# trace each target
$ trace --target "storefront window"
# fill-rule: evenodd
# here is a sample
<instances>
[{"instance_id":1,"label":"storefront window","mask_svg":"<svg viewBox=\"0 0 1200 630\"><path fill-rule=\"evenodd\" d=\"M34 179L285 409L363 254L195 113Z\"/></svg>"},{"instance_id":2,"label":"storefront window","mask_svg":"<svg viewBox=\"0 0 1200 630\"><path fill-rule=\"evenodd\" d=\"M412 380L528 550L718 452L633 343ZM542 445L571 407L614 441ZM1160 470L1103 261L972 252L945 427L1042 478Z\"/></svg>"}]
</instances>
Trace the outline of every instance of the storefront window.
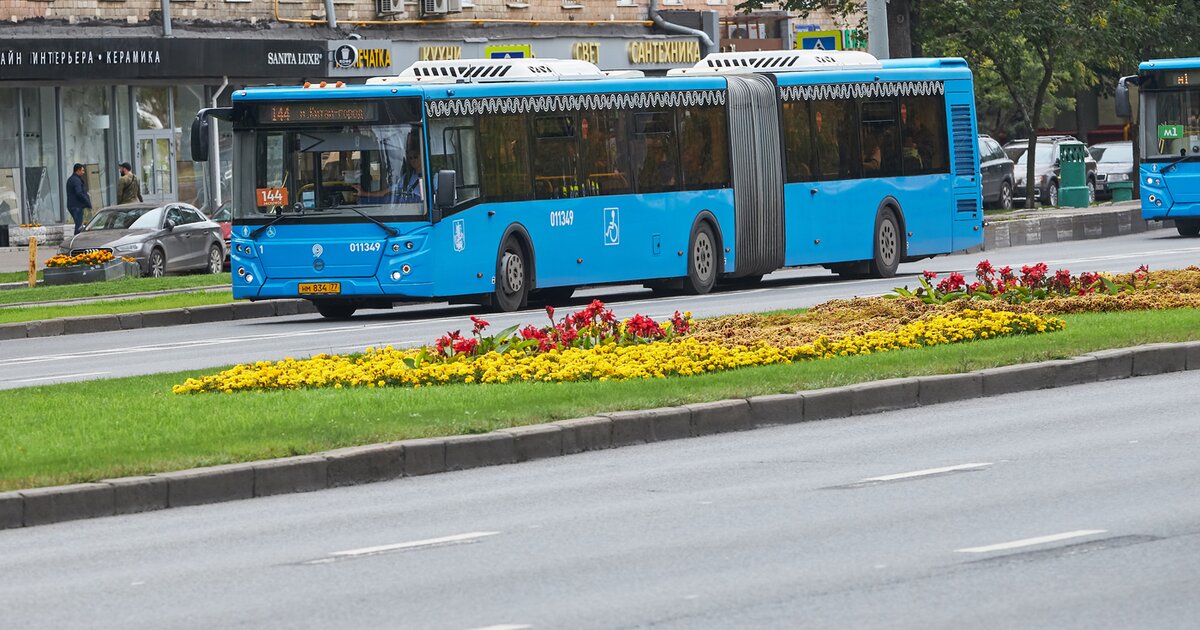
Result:
<instances>
[{"instance_id":1,"label":"storefront window","mask_svg":"<svg viewBox=\"0 0 1200 630\"><path fill-rule=\"evenodd\" d=\"M112 120L109 113L109 89L102 87L66 87L61 90L63 105L63 143L65 154L61 166L68 169L77 162L85 165L85 179L95 210L114 201L115 197L109 183L115 180L117 164L110 163L108 150L111 136Z\"/></svg>"},{"instance_id":2,"label":"storefront window","mask_svg":"<svg viewBox=\"0 0 1200 630\"><path fill-rule=\"evenodd\" d=\"M210 215L217 209L210 207L205 166L205 162L193 162L191 155L191 142L190 127L197 111L205 105L205 90L203 85L185 85L176 87L173 130L174 136L178 193L178 200L191 204Z\"/></svg>"},{"instance_id":3,"label":"storefront window","mask_svg":"<svg viewBox=\"0 0 1200 630\"><path fill-rule=\"evenodd\" d=\"M60 169L70 169L71 161L64 165L59 163L57 153L57 130L55 110L55 89L50 87L21 89L25 142L25 172L22 184L29 222L48 224L64 222L65 211L60 207L66 177L69 173L59 173Z\"/></svg>"},{"instance_id":4,"label":"storefront window","mask_svg":"<svg viewBox=\"0 0 1200 630\"><path fill-rule=\"evenodd\" d=\"M21 205L21 185L18 144L20 139L17 99L17 91L13 89L0 89L0 225L22 224Z\"/></svg>"}]
</instances>

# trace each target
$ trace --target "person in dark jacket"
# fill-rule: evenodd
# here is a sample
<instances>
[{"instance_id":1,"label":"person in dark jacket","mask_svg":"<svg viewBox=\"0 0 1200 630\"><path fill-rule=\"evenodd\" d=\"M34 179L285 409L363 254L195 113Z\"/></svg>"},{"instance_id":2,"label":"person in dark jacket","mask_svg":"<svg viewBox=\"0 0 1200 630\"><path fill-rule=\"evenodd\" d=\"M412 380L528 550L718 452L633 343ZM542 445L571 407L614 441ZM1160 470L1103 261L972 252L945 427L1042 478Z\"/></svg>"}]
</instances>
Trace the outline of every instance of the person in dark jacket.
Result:
<instances>
[{"instance_id":1,"label":"person in dark jacket","mask_svg":"<svg viewBox=\"0 0 1200 630\"><path fill-rule=\"evenodd\" d=\"M82 224L85 210L93 206L83 177L84 173L84 166L76 162L73 167L73 173L66 181L67 201L66 205L74 221L76 235L82 230Z\"/></svg>"},{"instance_id":2,"label":"person in dark jacket","mask_svg":"<svg viewBox=\"0 0 1200 630\"><path fill-rule=\"evenodd\" d=\"M129 162L124 162L119 165L120 176L118 182L118 204L123 204L144 201L140 190L140 182L133 173Z\"/></svg>"}]
</instances>

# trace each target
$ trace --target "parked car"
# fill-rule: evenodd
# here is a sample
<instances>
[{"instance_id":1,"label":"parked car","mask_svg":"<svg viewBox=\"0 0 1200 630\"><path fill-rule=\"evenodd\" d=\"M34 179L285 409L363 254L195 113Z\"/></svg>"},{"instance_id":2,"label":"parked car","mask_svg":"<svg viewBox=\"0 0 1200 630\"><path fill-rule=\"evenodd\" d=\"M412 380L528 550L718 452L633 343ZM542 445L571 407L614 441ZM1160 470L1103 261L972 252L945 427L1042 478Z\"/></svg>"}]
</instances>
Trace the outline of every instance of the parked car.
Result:
<instances>
[{"instance_id":1,"label":"parked car","mask_svg":"<svg viewBox=\"0 0 1200 630\"><path fill-rule=\"evenodd\" d=\"M1014 188L1014 162L1008 156L1000 144L989 136L981 134L978 138L980 161L982 195L984 204L1003 209L1009 209L1013 208Z\"/></svg>"},{"instance_id":2,"label":"parked car","mask_svg":"<svg viewBox=\"0 0 1200 630\"><path fill-rule=\"evenodd\" d=\"M216 212L214 212L210 218L220 226L221 236L225 245L225 267L228 268L229 264L229 256L231 248L232 209L228 201L222 203Z\"/></svg>"},{"instance_id":3,"label":"parked car","mask_svg":"<svg viewBox=\"0 0 1200 630\"><path fill-rule=\"evenodd\" d=\"M1092 158L1097 162L1096 183L1096 191L1098 196L1109 198L1113 195L1108 183L1130 181L1134 178L1133 149L1131 141L1118 141L1112 142L1098 143L1089 147L1089 152Z\"/></svg>"},{"instance_id":4,"label":"parked car","mask_svg":"<svg viewBox=\"0 0 1200 630\"><path fill-rule=\"evenodd\" d=\"M1060 182L1060 174L1059 161L1061 144L1068 142L1079 142L1071 136L1058 135L1038 137L1034 158L1035 172L1034 196L1043 204L1057 207ZM1005 144L1003 149L1015 163L1015 198L1024 200L1026 193L1025 178L1027 171L1027 162L1028 139L1018 139ZM1085 183L1089 191L1089 202L1095 200L1097 162L1088 154L1085 154Z\"/></svg>"},{"instance_id":5,"label":"parked car","mask_svg":"<svg viewBox=\"0 0 1200 630\"><path fill-rule=\"evenodd\" d=\"M199 210L187 204L175 202L161 204L140 202L107 207L98 212L80 233L60 245L60 253L72 255L99 250L108 250L118 257L130 257L137 260L145 276L160 277L169 272L189 270L204 270L210 273L221 273L226 253L219 225L205 217Z\"/></svg>"}]
</instances>

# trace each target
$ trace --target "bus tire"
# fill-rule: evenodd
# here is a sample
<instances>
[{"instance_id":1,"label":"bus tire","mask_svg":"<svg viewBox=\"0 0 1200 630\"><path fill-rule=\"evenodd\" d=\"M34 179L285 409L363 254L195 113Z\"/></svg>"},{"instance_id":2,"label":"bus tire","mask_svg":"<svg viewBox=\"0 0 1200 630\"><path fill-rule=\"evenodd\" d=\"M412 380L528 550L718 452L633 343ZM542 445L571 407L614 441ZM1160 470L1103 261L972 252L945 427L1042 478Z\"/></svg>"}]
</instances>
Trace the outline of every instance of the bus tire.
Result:
<instances>
[{"instance_id":1,"label":"bus tire","mask_svg":"<svg viewBox=\"0 0 1200 630\"><path fill-rule=\"evenodd\" d=\"M352 303L335 300L313 300L313 305L321 316L327 319L336 320L342 320L351 318L357 309Z\"/></svg>"},{"instance_id":2,"label":"bus tire","mask_svg":"<svg viewBox=\"0 0 1200 630\"><path fill-rule=\"evenodd\" d=\"M1187 237L1193 237L1200 236L1200 220L1190 220L1176 219L1176 228L1180 236Z\"/></svg>"},{"instance_id":3,"label":"bus tire","mask_svg":"<svg viewBox=\"0 0 1200 630\"><path fill-rule=\"evenodd\" d=\"M687 276L684 289L689 293L698 295L709 293L715 285L718 273L718 265L716 241L711 227L705 222L699 222L693 230L689 239Z\"/></svg>"},{"instance_id":4,"label":"bus tire","mask_svg":"<svg viewBox=\"0 0 1200 630\"><path fill-rule=\"evenodd\" d=\"M888 278L894 276L903 255L900 228L894 211L885 207L880 210L876 217L873 242L873 257L870 263L869 276L876 278Z\"/></svg>"},{"instance_id":5,"label":"bus tire","mask_svg":"<svg viewBox=\"0 0 1200 630\"><path fill-rule=\"evenodd\" d=\"M520 309L526 304L528 296L529 273L525 251L516 238L508 237L497 254L496 283L493 300L494 307L501 312L512 312Z\"/></svg>"}]
</instances>

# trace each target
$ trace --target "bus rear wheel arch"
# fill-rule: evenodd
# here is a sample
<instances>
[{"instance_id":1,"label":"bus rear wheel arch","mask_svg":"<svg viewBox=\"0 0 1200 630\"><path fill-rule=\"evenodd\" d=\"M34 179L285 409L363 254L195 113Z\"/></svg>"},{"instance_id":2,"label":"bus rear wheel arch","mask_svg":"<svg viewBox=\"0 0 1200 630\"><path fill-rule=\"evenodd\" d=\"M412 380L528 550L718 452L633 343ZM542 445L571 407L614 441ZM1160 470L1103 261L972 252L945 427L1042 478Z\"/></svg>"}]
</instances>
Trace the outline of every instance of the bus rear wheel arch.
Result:
<instances>
[{"instance_id":1,"label":"bus rear wheel arch","mask_svg":"<svg viewBox=\"0 0 1200 630\"><path fill-rule=\"evenodd\" d=\"M1187 237L1193 237L1200 236L1200 219L1175 219L1176 229L1180 236Z\"/></svg>"}]
</instances>

